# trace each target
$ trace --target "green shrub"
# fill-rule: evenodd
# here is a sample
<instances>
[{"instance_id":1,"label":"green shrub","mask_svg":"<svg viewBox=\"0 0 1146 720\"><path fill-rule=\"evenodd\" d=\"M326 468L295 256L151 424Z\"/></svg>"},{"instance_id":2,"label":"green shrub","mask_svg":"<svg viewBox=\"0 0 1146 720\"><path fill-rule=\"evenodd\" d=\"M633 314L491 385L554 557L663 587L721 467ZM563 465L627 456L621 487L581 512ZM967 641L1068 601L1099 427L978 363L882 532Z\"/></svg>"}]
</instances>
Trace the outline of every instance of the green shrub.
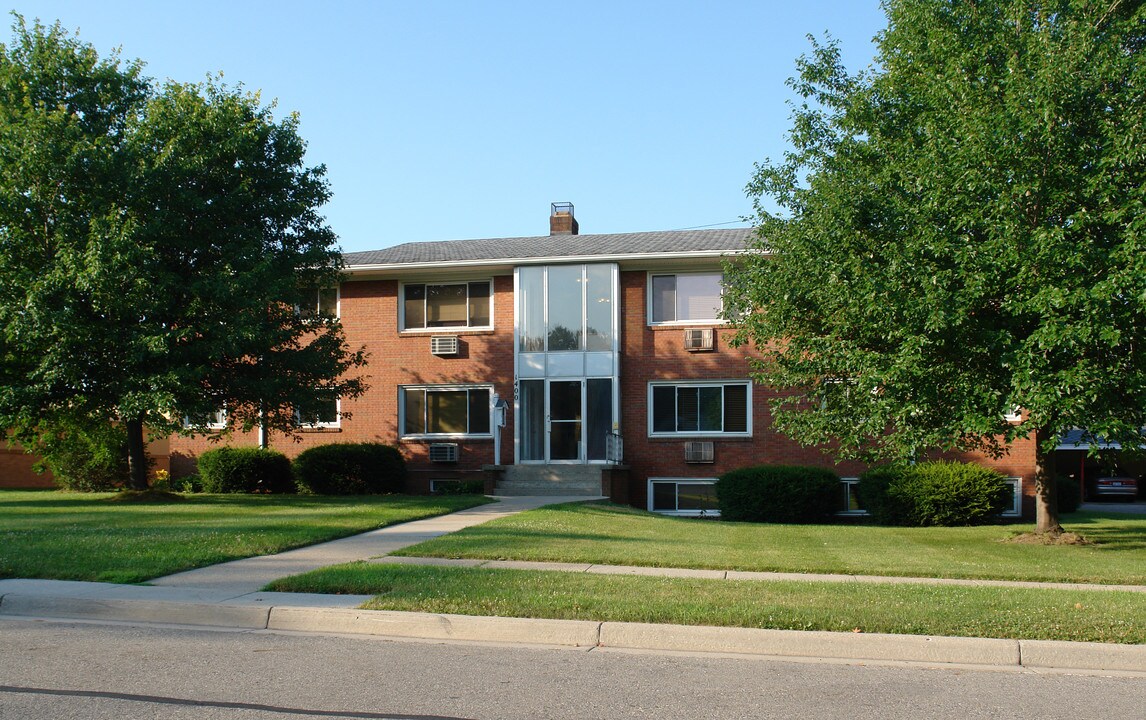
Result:
<instances>
[{"instance_id":1,"label":"green shrub","mask_svg":"<svg viewBox=\"0 0 1146 720\"><path fill-rule=\"evenodd\" d=\"M172 485L180 492L185 493L202 493L203 489L202 478L197 474L191 474L172 481Z\"/></svg>"},{"instance_id":2,"label":"green shrub","mask_svg":"<svg viewBox=\"0 0 1146 720\"><path fill-rule=\"evenodd\" d=\"M128 476L127 443L126 432L122 426L109 423L88 425L70 424L42 432L37 449L42 458L37 467L51 470L58 486L70 490L88 492L108 491L117 489Z\"/></svg>"},{"instance_id":3,"label":"green shrub","mask_svg":"<svg viewBox=\"0 0 1146 720\"><path fill-rule=\"evenodd\" d=\"M405 460L396 448L379 443L345 443L315 446L301 453L294 461L295 477L299 488L305 492L326 495L343 495L399 493L403 491L406 474Z\"/></svg>"},{"instance_id":4,"label":"green shrub","mask_svg":"<svg viewBox=\"0 0 1146 720\"><path fill-rule=\"evenodd\" d=\"M222 447L203 452L198 458L198 468L203 492L212 493L290 493L296 491L291 472L290 461L282 453L272 450L249 447L242 448Z\"/></svg>"},{"instance_id":5,"label":"green shrub","mask_svg":"<svg viewBox=\"0 0 1146 720\"><path fill-rule=\"evenodd\" d=\"M861 475L856 490L861 506L870 516L876 524L898 526L912 524L914 504L910 494L905 491L907 485L902 479L907 467L889 466L878 466L870 469Z\"/></svg>"},{"instance_id":6,"label":"green shrub","mask_svg":"<svg viewBox=\"0 0 1146 720\"><path fill-rule=\"evenodd\" d=\"M1065 476L1056 476L1056 483L1057 499L1059 512L1065 514L1076 512L1080 507L1082 500L1082 496L1079 484L1075 479Z\"/></svg>"},{"instance_id":7,"label":"green shrub","mask_svg":"<svg viewBox=\"0 0 1146 720\"><path fill-rule=\"evenodd\" d=\"M733 470L721 476L715 485L722 520L786 523L805 523L824 522L833 518L840 492L839 476L828 469L798 466L764 465Z\"/></svg>"},{"instance_id":8,"label":"green shrub","mask_svg":"<svg viewBox=\"0 0 1146 720\"><path fill-rule=\"evenodd\" d=\"M971 463L935 461L906 466L874 468L861 476L858 490L865 507L878 524L917 526L957 526L983 524L994 520L1010 505L1011 489L1003 475L994 470Z\"/></svg>"},{"instance_id":9,"label":"green shrub","mask_svg":"<svg viewBox=\"0 0 1146 720\"><path fill-rule=\"evenodd\" d=\"M451 495L484 494L484 479L474 479L472 480L460 480L456 482L440 483L434 493L437 495Z\"/></svg>"}]
</instances>

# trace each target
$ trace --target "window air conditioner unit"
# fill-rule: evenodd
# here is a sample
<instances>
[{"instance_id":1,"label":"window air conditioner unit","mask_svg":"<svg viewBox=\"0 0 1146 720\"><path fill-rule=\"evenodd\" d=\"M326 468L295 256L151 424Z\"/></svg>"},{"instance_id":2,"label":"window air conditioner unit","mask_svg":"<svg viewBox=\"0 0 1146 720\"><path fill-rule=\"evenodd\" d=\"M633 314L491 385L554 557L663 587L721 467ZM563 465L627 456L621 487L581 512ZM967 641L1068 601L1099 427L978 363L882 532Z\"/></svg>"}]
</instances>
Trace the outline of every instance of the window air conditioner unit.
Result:
<instances>
[{"instance_id":1,"label":"window air conditioner unit","mask_svg":"<svg viewBox=\"0 0 1146 720\"><path fill-rule=\"evenodd\" d=\"M429 445L429 454L431 462L456 463L458 459L458 445L455 443L433 443Z\"/></svg>"},{"instance_id":2,"label":"window air conditioner unit","mask_svg":"<svg viewBox=\"0 0 1146 720\"><path fill-rule=\"evenodd\" d=\"M694 352L699 351L709 351L714 349L714 330L711 328L703 328L701 329L686 329L684 332L684 346L686 350Z\"/></svg>"},{"instance_id":3,"label":"window air conditioner unit","mask_svg":"<svg viewBox=\"0 0 1146 720\"><path fill-rule=\"evenodd\" d=\"M450 335L444 335L442 336L431 336L430 340L431 352L433 355L444 356L457 355L459 347L459 340L458 336Z\"/></svg>"},{"instance_id":4,"label":"window air conditioner unit","mask_svg":"<svg viewBox=\"0 0 1146 720\"><path fill-rule=\"evenodd\" d=\"M685 459L686 463L714 463L714 443L711 441L690 441L685 444Z\"/></svg>"}]
</instances>

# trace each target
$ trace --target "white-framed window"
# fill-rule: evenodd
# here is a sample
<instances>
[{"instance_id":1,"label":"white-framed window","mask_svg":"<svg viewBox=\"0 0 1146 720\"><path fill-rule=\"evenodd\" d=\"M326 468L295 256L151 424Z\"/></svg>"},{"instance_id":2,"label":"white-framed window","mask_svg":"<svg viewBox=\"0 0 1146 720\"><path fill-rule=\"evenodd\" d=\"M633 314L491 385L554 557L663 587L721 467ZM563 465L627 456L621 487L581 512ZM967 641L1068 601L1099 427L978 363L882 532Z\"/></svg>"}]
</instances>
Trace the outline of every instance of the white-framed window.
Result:
<instances>
[{"instance_id":1,"label":"white-framed window","mask_svg":"<svg viewBox=\"0 0 1146 720\"><path fill-rule=\"evenodd\" d=\"M648 479L647 507L649 511L680 516L699 516L718 517L720 513L715 488L716 478L663 478L656 477Z\"/></svg>"},{"instance_id":2,"label":"white-framed window","mask_svg":"<svg viewBox=\"0 0 1146 720\"><path fill-rule=\"evenodd\" d=\"M1011 501L1009 508L1000 513L1000 517L1020 517L1022 513L1022 477L1009 477L1005 479L1012 489Z\"/></svg>"},{"instance_id":3,"label":"white-framed window","mask_svg":"<svg viewBox=\"0 0 1146 720\"><path fill-rule=\"evenodd\" d=\"M341 415L340 410L340 399L335 398L327 400L317 399L303 408L295 408L294 417L296 425L303 428L340 428Z\"/></svg>"},{"instance_id":4,"label":"white-framed window","mask_svg":"<svg viewBox=\"0 0 1146 720\"><path fill-rule=\"evenodd\" d=\"M183 421L183 427L189 429L224 430L227 426L227 412L225 408L220 408L206 415L198 417L184 416Z\"/></svg>"},{"instance_id":5,"label":"white-framed window","mask_svg":"<svg viewBox=\"0 0 1146 720\"><path fill-rule=\"evenodd\" d=\"M400 424L402 437L490 436L490 408L492 385L475 386L410 386L400 387Z\"/></svg>"},{"instance_id":6,"label":"white-framed window","mask_svg":"<svg viewBox=\"0 0 1146 720\"><path fill-rule=\"evenodd\" d=\"M450 283L404 283L401 288L401 329L406 330L438 330L444 328L474 328L481 329L492 328L492 279Z\"/></svg>"},{"instance_id":7,"label":"white-framed window","mask_svg":"<svg viewBox=\"0 0 1146 720\"><path fill-rule=\"evenodd\" d=\"M858 492L859 481L859 477L845 477L840 479L842 494L842 499L841 509L835 514L843 516L865 516L869 514L866 509L862 506Z\"/></svg>"},{"instance_id":8,"label":"white-framed window","mask_svg":"<svg viewBox=\"0 0 1146 720\"><path fill-rule=\"evenodd\" d=\"M649 436L685 435L692 436L720 435L751 436L751 383L747 381L671 381L649 383Z\"/></svg>"},{"instance_id":9,"label":"white-framed window","mask_svg":"<svg viewBox=\"0 0 1146 720\"><path fill-rule=\"evenodd\" d=\"M650 273L648 291L648 312L649 324L689 324L721 322L723 276L720 271L703 273L687 273L665 274Z\"/></svg>"},{"instance_id":10,"label":"white-framed window","mask_svg":"<svg viewBox=\"0 0 1146 720\"><path fill-rule=\"evenodd\" d=\"M1022 413L1020 408L1014 408L1004 414L1004 420L1009 423L1018 423L1022 421Z\"/></svg>"},{"instance_id":11,"label":"white-framed window","mask_svg":"<svg viewBox=\"0 0 1146 720\"><path fill-rule=\"evenodd\" d=\"M310 320L320 317L336 318L340 317L340 287L336 287L313 289L304 293L305 302L297 308L298 315L305 320Z\"/></svg>"}]
</instances>

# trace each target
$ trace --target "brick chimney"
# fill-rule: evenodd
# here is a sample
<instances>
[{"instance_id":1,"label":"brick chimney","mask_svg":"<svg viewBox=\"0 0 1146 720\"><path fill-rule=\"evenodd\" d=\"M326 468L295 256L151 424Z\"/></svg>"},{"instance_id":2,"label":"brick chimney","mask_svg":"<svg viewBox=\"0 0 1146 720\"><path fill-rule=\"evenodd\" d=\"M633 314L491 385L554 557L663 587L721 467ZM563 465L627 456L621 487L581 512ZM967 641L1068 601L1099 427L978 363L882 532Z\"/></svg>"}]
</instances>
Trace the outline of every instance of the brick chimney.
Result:
<instances>
[{"instance_id":1,"label":"brick chimney","mask_svg":"<svg viewBox=\"0 0 1146 720\"><path fill-rule=\"evenodd\" d=\"M551 203L550 230L550 236L563 235L577 235L579 231L579 227L577 221L574 216L574 207L571 202Z\"/></svg>"}]
</instances>

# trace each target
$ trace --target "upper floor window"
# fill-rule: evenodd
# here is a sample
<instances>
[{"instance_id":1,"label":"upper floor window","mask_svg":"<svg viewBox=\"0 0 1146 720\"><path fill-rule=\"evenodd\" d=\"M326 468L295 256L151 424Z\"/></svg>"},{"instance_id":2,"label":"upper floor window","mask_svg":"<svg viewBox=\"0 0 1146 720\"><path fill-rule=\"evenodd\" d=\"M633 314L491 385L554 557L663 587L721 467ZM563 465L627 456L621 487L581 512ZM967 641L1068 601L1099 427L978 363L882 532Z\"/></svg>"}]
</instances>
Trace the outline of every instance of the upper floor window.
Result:
<instances>
[{"instance_id":1,"label":"upper floor window","mask_svg":"<svg viewBox=\"0 0 1146 720\"><path fill-rule=\"evenodd\" d=\"M650 323L709 323L719 321L722 308L722 272L675 274L654 274L650 276L650 295L649 310Z\"/></svg>"},{"instance_id":2,"label":"upper floor window","mask_svg":"<svg viewBox=\"0 0 1146 720\"><path fill-rule=\"evenodd\" d=\"M403 329L472 328L491 328L491 280L480 281L440 284L407 283L403 287Z\"/></svg>"},{"instance_id":3,"label":"upper floor window","mask_svg":"<svg viewBox=\"0 0 1146 720\"><path fill-rule=\"evenodd\" d=\"M401 424L403 436L420 435L490 435L490 403L492 389L488 386L472 387L442 386L425 387L402 387L402 411Z\"/></svg>"},{"instance_id":4,"label":"upper floor window","mask_svg":"<svg viewBox=\"0 0 1146 720\"><path fill-rule=\"evenodd\" d=\"M689 382L655 383L650 385L650 435L687 434L737 434L746 435L751 433L750 421L751 395L749 383L745 381L735 382Z\"/></svg>"},{"instance_id":5,"label":"upper floor window","mask_svg":"<svg viewBox=\"0 0 1146 720\"><path fill-rule=\"evenodd\" d=\"M299 315L305 319L312 319L318 317L324 317L335 318L339 317L339 303L340 295L338 287L308 290L304 294L304 300L298 308Z\"/></svg>"}]
</instances>

